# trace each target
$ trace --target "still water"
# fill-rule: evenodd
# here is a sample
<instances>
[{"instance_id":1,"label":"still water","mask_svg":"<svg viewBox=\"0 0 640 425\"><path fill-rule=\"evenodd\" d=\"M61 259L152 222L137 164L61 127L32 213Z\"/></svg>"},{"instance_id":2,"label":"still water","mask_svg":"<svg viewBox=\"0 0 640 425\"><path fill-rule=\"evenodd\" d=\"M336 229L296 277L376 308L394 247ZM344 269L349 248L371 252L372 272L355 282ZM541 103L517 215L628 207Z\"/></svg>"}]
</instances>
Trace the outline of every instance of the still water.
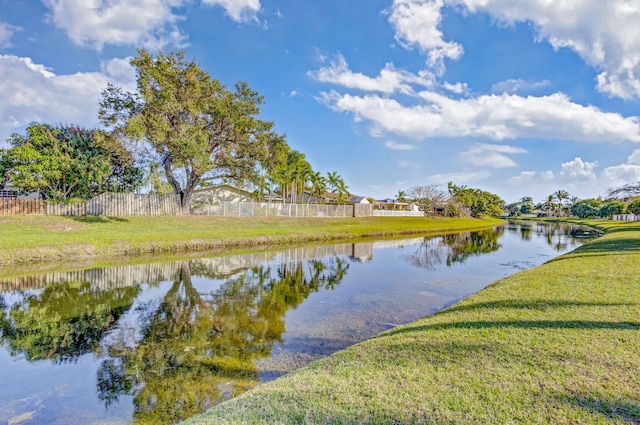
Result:
<instances>
[{"instance_id":1,"label":"still water","mask_svg":"<svg viewBox=\"0 0 640 425\"><path fill-rule=\"evenodd\" d=\"M480 232L300 248L240 255L74 271L0 280L0 424L162 424L175 422L329 354L388 329L438 311L479 290L495 280L542 263L581 244L571 227L533 223L511 224Z\"/></svg>"}]
</instances>

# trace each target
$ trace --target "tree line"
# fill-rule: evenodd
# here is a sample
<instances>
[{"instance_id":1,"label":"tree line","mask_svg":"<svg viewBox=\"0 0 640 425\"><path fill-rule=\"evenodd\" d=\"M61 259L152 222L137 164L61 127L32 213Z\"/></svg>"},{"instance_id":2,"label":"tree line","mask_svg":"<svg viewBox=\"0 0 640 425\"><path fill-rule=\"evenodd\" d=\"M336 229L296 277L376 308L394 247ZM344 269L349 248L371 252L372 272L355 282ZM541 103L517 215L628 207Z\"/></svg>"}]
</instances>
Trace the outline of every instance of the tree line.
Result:
<instances>
[{"instance_id":1,"label":"tree line","mask_svg":"<svg viewBox=\"0 0 640 425\"><path fill-rule=\"evenodd\" d=\"M103 129L86 129L79 126L35 123L26 128L26 134L12 134L8 140L10 149L0 149L0 188L9 183L23 193L38 192L43 198L55 201L86 200L105 192L132 192L145 187L153 193L176 193L180 196L183 213L189 214L195 189L219 183L229 183L253 193L256 200L277 198L289 202L301 202L300 195L306 192L306 203L328 192L335 194L335 202L343 203L349 200L348 186L335 170L324 174L312 169L304 154L289 147L286 136L273 131L274 123L260 119L260 108L265 99L245 82L237 82L231 90L207 73L193 60L186 60L184 51L153 55L142 48L131 62L136 72L137 88L132 93L110 84L102 92L98 113ZM398 193L397 201L409 199L428 215L467 216L499 215L506 211L510 215L528 214L538 210L549 216L603 217L627 212L640 213L640 183L629 184L609 191L607 199L578 200L563 190L558 190L536 205L530 196L508 205L494 193L448 182L446 192L435 185L418 186Z\"/></svg>"},{"instance_id":2,"label":"tree line","mask_svg":"<svg viewBox=\"0 0 640 425\"><path fill-rule=\"evenodd\" d=\"M399 190L395 201L402 202L411 202L427 215L440 215L450 217L470 216L474 217L491 216L500 216L503 212L504 201L498 195L476 188L471 188L465 185L459 185L449 182L446 191L435 184L414 186L406 191Z\"/></svg>"},{"instance_id":3,"label":"tree line","mask_svg":"<svg viewBox=\"0 0 640 425\"><path fill-rule=\"evenodd\" d=\"M527 196L512 204L506 205L506 210L512 217L524 214L531 214L537 211L539 215L551 217L566 217L571 216L581 218L591 218L608 217L619 214L640 214L640 182L635 184L629 184L616 188L608 190L605 197L582 199L571 195L565 190L560 189L549 195L543 201L534 204L532 198Z\"/></svg>"},{"instance_id":4,"label":"tree line","mask_svg":"<svg viewBox=\"0 0 640 425\"><path fill-rule=\"evenodd\" d=\"M276 193L284 200L295 202L304 189L317 197L328 191L336 193L338 202L348 201L348 187L335 170L324 175L312 169L304 154L292 149L284 136L273 131L274 123L260 119L260 107L265 100L245 82L237 82L231 90L212 77L194 61L185 59L184 51L153 55L142 48L131 62L136 71L137 90L129 92L110 84L102 92L98 113L103 129L86 129L79 126L34 123L27 128L25 135L13 134L8 139L10 148L0 150L0 185L10 183L22 193L37 192L47 200L68 201L75 198L88 199L104 192L133 192L145 186L155 193L173 192L180 195L183 213L189 214L194 189L217 183L230 183L253 192L257 198Z\"/></svg>"},{"instance_id":5,"label":"tree line","mask_svg":"<svg viewBox=\"0 0 640 425\"><path fill-rule=\"evenodd\" d=\"M617 188L609 189L603 198L580 199L571 195L565 190L559 189L540 202L534 203L533 197L525 196L513 203L506 204L498 195L478 189L461 186L449 182L445 191L435 184L415 186L407 190L400 190L395 197L397 202L410 202L417 205L427 215L440 215L452 217L459 216L496 216L504 214L511 216L516 216L536 214L540 216L555 217L567 217L590 218L607 217L618 214L640 214L640 182L627 184Z\"/></svg>"}]
</instances>

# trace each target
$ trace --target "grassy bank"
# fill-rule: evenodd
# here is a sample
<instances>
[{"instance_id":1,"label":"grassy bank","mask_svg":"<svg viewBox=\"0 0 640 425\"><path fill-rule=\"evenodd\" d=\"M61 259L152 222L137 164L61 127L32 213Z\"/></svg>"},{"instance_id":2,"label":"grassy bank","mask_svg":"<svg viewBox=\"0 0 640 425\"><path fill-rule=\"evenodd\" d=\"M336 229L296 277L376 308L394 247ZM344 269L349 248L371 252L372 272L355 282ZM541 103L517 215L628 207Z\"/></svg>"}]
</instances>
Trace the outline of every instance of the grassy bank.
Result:
<instances>
[{"instance_id":1,"label":"grassy bank","mask_svg":"<svg viewBox=\"0 0 640 425\"><path fill-rule=\"evenodd\" d=\"M394 329L258 388L186 422L190 425L203 424L494 424L640 424L640 223L598 222L607 232L603 237L541 266L503 279L443 312Z\"/></svg>"},{"instance_id":2,"label":"grassy bank","mask_svg":"<svg viewBox=\"0 0 640 425\"><path fill-rule=\"evenodd\" d=\"M164 216L160 217L129 217L123 218L93 217L13 216L0 218L0 265L14 265L64 261L71 258L74 262L110 257L202 251L217 251L235 248L334 240L462 230L486 227L501 222L495 219L458 219L407 217L377 217L337 219L239 218L191 216L187 217Z\"/></svg>"}]
</instances>

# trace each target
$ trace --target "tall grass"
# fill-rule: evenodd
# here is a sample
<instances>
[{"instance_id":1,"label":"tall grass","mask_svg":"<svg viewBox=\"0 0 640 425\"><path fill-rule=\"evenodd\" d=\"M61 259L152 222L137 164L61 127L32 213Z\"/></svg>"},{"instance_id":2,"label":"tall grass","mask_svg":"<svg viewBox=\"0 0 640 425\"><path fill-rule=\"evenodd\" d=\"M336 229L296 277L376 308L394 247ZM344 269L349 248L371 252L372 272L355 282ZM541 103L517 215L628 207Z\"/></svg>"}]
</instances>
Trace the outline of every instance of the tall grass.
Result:
<instances>
[{"instance_id":1,"label":"tall grass","mask_svg":"<svg viewBox=\"0 0 640 425\"><path fill-rule=\"evenodd\" d=\"M437 314L394 329L338 353L214 408L205 414L189 420L186 424L543 424L640 424L640 223L600 222L592 223L606 229L605 236L534 269L524 271L496 282L484 290Z\"/></svg>"}]
</instances>

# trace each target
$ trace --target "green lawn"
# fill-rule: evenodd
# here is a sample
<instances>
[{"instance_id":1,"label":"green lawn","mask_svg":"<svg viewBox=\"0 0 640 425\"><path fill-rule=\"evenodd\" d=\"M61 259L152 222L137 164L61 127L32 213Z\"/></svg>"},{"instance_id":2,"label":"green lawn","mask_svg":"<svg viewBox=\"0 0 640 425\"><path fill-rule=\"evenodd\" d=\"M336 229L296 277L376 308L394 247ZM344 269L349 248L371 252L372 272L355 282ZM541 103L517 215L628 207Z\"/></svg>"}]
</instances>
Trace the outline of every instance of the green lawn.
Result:
<instances>
[{"instance_id":1,"label":"green lawn","mask_svg":"<svg viewBox=\"0 0 640 425\"><path fill-rule=\"evenodd\" d=\"M18 270L20 265L40 264L70 261L74 264L101 261L122 261L122 256L131 257L141 255L161 255L190 252L217 252L234 248L254 248L258 246L272 246L369 237L396 236L421 233L456 231L487 227L503 222L496 219L468 219L405 217L377 217L334 219L330 218L299 219L281 218L240 218L193 216L128 217L124 218L102 217L10 216L0 218L0 265L13 265L11 269L4 267L0 275L12 270Z\"/></svg>"},{"instance_id":2,"label":"green lawn","mask_svg":"<svg viewBox=\"0 0 640 425\"><path fill-rule=\"evenodd\" d=\"M541 266L505 278L442 312L392 330L342 351L216 407L186 424L582 424L640 424L640 223L594 222L608 232L605 236Z\"/></svg>"}]
</instances>

